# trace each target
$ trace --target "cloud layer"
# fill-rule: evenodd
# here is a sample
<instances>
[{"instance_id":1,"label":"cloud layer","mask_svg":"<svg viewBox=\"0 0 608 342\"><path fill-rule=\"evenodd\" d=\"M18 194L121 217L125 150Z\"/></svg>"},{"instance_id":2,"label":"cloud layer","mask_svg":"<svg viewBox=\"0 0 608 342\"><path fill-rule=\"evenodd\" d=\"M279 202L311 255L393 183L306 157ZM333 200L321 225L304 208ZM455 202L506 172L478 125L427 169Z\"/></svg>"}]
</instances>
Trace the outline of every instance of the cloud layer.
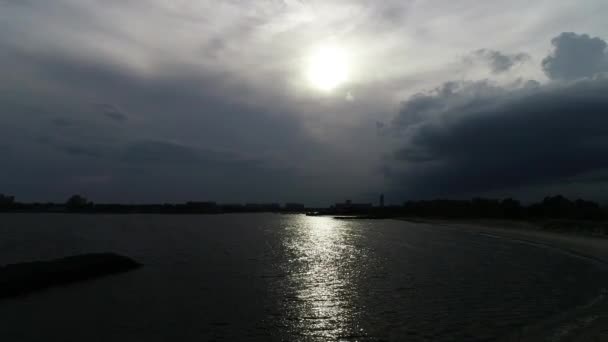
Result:
<instances>
[{"instance_id":1,"label":"cloud layer","mask_svg":"<svg viewBox=\"0 0 608 342\"><path fill-rule=\"evenodd\" d=\"M493 73L497 74L509 71L515 66L530 60L530 56L524 53L510 54L505 54L499 51L484 49L480 49L473 52L466 60L471 63L475 62L476 60L480 60L488 65Z\"/></svg>"},{"instance_id":2,"label":"cloud layer","mask_svg":"<svg viewBox=\"0 0 608 342\"><path fill-rule=\"evenodd\" d=\"M403 147L396 152L396 158L406 164L405 170L392 176L397 178L408 191L424 195L443 195L464 194L567 181L572 178L591 171L608 167L608 161L603 157L608 151L608 99L605 95L608 90L608 79L585 80L570 84L539 87L533 86L510 90L495 87L485 82L443 85L435 94L415 98L406 103L395 123L395 128L402 132L405 141ZM433 108L429 114L429 107L422 109L420 105L423 101Z\"/></svg>"},{"instance_id":3,"label":"cloud layer","mask_svg":"<svg viewBox=\"0 0 608 342\"><path fill-rule=\"evenodd\" d=\"M602 101L598 94L604 90L605 79L597 75L606 70L606 43L598 37L608 37L608 27L604 24L608 3L602 0L535 2L526 0L500 1L378 1L346 0L324 1L110 1L86 0L20 1L0 0L0 152L4 161L0 173L0 192L16 194L22 200L62 200L77 191L97 201L150 202L213 199L221 201L300 201L321 206L346 198L372 202L380 192L394 193L386 199L397 201L406 197L526 187L585 176L597 180L605 165L590 156L601 151ZM311 50L332 43L347 51L352 60L351 81L330 94L316 91L305 81L303 64ZM543 156L549 171L535 164ZM554 145L561 153L548 149Z\"/></svg>"},{"instance_id":4,"label":"cloud layer","mask_svg":"<svg viewBox=\"0 0 608 342\"><path fill-rule=\"evenodd\" d=\"M543 59L542 64L544 70L549 78L557 80L570 80L587 77L591 77L595 74L608 71L608 44L603 40L597 37L593 38L586 34L581 35L570 32L565 32L552 40L554 50L552 54Z\"/></svg>"},{"instance_id":5,"label":"cloud layer","mask_svg":"<svg viewBox=\"0 0 608 342\"><path fill-rule=\"evenodd\" d=\"M394 154L396 162L387 166L387 174L403 192L412 196L450 196L497 192L518 193L534 187L567 185L578 180L586 182L585 174L606 171L608 162L604 157L608 152L608 79L604 73L608 68L605 62L605 42L598 38L564 32L552 41L555 49L542 63L548 75L557 80L543 85L534 81L520 81L509 86L501 86L489 81L448 82L430 92L416 95L405 101L400 112L391 124L400 146Z\"/></svg>"}]
</instances>

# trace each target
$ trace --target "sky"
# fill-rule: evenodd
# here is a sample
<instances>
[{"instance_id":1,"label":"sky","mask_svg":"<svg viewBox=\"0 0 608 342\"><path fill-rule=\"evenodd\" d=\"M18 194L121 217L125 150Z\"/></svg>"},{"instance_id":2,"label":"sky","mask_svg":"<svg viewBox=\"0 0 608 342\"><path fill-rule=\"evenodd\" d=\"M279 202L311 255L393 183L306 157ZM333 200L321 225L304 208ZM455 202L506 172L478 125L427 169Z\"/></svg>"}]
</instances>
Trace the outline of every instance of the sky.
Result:
<instances>
[{"instance_id":1,"label":"sky","mask_svg":"<svg viewBox=\"0 0 608 342\"><path fill-rule=\"evenodd\" d=\"M0 193L11 194L24 201L63 201L77 192L96 202L172 202L212 200L220 202L298 202L310 205L325 205L346 199L371 202L384 192L388 203L427 198L512 197L532 200L556 193L608 202L608 24L608 3L604 0L475 1L421 0L378 1L214 0L0 0Z\"/></svg>"}]
</instances>

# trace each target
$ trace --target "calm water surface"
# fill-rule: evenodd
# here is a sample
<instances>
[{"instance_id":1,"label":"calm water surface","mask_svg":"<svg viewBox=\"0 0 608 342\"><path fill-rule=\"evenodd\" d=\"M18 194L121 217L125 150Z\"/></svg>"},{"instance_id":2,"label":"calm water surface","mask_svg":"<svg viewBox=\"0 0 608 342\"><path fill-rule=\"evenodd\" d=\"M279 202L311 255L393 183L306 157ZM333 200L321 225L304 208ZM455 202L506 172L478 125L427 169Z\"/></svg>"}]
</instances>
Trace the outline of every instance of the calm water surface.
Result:
<instances>
[{"instance_id":1,"label":"calm water surface","mask_svg":"<svg viewBox=\"0 0 608 342\"><path fill-rule=\"evenodd\" d=\"M0 264L54 258L78 253L111 251L130 256L146 265L140 270L55 289L20 298L0 301L0 336L2 341L427 341L481 341L492 340L516 329L591 300L608 284L608 276L603 266L552 249L444 228L398 221L341 221L330 218L295 215L253 214L205 216L120 215L10 215L0 215Z\"/></svg>"}]
</instances>

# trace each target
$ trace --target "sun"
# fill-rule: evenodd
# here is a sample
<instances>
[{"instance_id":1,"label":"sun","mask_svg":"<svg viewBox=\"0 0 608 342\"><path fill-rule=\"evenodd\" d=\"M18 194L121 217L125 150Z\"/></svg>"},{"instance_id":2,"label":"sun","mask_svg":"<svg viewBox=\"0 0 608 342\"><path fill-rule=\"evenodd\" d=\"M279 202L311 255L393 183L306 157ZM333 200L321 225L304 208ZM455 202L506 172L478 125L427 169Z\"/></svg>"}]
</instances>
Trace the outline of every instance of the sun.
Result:
<instances>
[{"instance_id":1,"label":"sun","mask_svg":"<svg viewBox=\"0 0 608 342\"><path fill-rule=\"evenodd\" d=\"M326 46L316 50L308 57L306 67L306 77L311 86L317 89L325 92L329 92L339 87L349 80L349 61L346 52L342 49L336 46Z\"/></svg>"}]
</instances>

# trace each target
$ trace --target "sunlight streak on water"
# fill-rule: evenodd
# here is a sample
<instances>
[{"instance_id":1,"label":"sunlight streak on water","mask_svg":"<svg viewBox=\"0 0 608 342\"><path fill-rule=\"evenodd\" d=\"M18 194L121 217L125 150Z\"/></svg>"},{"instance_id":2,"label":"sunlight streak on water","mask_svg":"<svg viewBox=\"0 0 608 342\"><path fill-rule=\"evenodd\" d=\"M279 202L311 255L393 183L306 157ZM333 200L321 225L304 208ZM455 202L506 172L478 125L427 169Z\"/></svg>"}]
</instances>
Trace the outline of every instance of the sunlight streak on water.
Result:
<instances>
[{"instance_id":1,"label":"sunlight streak on water","mask_svg":"<svg viewBox=\"0 0 608 342\"><path fill-rule=\"evenodd\" d=\"M355 247L354 241L355 237L349 226L340 221L329 218L302 216L294 227L289 227L290 232L284 242L284 247L289 257L288 281L293 293L288 302L289 322L296 335L318 340L361 337L365 335L363 329L358 326L357 319L358 312L357 307L352 301L352 294L356 287L357 273L363 271L355 267L363 253Z\"/></svg>"}]
</instances>

